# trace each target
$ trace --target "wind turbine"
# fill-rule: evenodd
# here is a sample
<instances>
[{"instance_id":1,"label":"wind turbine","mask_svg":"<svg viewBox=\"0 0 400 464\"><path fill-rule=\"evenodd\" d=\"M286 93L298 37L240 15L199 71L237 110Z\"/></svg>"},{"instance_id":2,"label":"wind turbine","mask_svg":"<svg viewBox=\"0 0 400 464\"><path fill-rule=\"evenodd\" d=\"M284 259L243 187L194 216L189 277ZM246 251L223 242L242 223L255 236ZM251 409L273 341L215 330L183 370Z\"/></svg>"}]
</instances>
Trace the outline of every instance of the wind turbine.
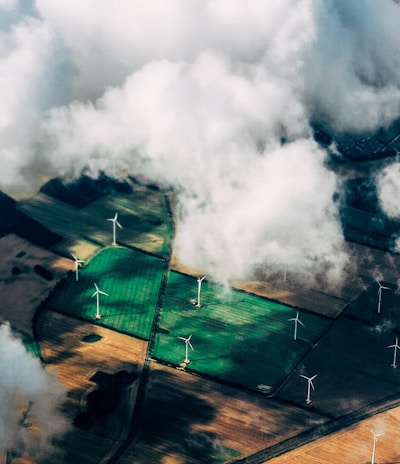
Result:
<instances>
[{"instance_id":1,"label":"wind turbine","mask_svg":"<svg viewBox=\"0 0 400 464\"><path fill-rule=\"evenodd\" d=\"M184 361L187 365L190 361L188 357L188 349L190 345L191 350L194 351L194 349L190 341L192 334L190 336L186 338L184 337L178 337L179 339L184 340L185 344L185 359Z\"/></svg>"},{"instance_id":2,"label":"wind turbine","mask_svg":"<svg viewBox=\"0 0 400 464\"><path fill-rule=\"evenodd\" d=\"M298 310L295 318L287 319L290 321L294 321L294 335L293 340L295 341L297 340L297 336L298 324L303 325L301 326L305 327L304 325L299 318L299 312Z\"/></svg>"},{"instance_id":3,"label":"wind turbine","mask_svg":"<svg viewBox=\"0 0 400 464\"><path fill-rule=\"evenodd\" d=\"M381 306L382 294L382 290L387 289L391 289L388 287L383 286L377 279L378 286L379 284L378 295L378 305L377 312L380 313L381 311Z\"/></svg>"},{"instance_id":4,"label":"wind turbine","mask_svg":"<svg viewBox=\"0 0 400 464\"><path fill-rule=\"evenodd\" d=\"M394 348L393 362L392 365L393 368L397 368L396 360L397 356L397 350L400 349L400 346L398 344L398 338L396 335L396 339L395 344L387 346L387 348Z\"/></svg>"},{"instance_id":5,"label":"wind turbine","mask_svg":"<svg viewBox=\"0 0 400 464\"><path fill-rule=\"evenodd\" d=\"M371 431L371 432L374 436L373 447L372 451L371 464L374 464L375 462L375 458L376 450L377 438L382 435L380 434L376 434L375 432Z\"/></svg>"},{"instance_id":6,"label":"wind turbine","mask_svg":"<svg viewBox=\"0 0 400 464\"><path fill-rule=\"evenodd\" d=\"M309 377L308 377L304 375L300 375L300 377L302 377L307 380L308 383L307 388L307 394L306 403L309 404L312 402L311 397L310 399L311 391L311 387L313 391L315 389L312 381L316 378L318 374L313 375L315 376Z\"/></svg>"},{"instance_id":7,"label":"wind turbine","mask_svg":"<svg viewBox=\"0 0 400 464\"><path fill-rule=\"evenodd\" d=\"M122 228L122 227L120 223L118 221L118 214L116 211L114 218L110 218L106 220L113 222L113 241L112 245L115 246L116 244L116 229L117 225L121 230Z\"/></svg>"},{"instance_id":8,"label":"wind turbine","mask_svg":"<svg viewBox=\"0 0 400 464\"><path fill-rule=\"evenodd\" d=\"M205 276L201 277L203 278L198 277L197 279L198 285L198 297L196 306L199 307L201 307L200 299L201 287L202 283L205 278Z\"/></svg>"},{"instance_id":9,"label":"wind turbine","mask_svg":"<svg viewBox=\"0 0 400 464\"><path fill-rule=\"evenodd\" d=\"M79 259L73 254L71 254L75 262L75 273L76 281L78 281L78 272L79 266L83 264L84 262L84 261Z\"/></svg>"},{"instance_id":10,"label":"wind turbine","mask_svg":"<svg viewBox=\"0 0 400 464\"><path fill-rule=\"evenodd\" d=\"M98 319L102 318L101 317L99 309L99 295L101 294L106 296L110 296L108 294L104 292L99 289L96 283L94 283L95 289L96 289L92 296L92 297L96 296L96 314L95 318Z\"/></svg>"}]
</instances>

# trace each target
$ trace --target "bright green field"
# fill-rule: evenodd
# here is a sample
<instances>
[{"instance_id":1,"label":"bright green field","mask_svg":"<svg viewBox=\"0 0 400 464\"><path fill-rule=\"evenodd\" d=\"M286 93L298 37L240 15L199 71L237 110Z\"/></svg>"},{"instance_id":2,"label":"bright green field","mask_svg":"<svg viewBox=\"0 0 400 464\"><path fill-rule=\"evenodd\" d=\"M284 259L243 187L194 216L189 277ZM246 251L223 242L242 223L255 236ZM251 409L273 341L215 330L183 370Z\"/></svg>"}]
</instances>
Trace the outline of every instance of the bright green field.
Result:
<instances>
[{"instance_id":1,"label":"bright green field","mask_svg":"<svg viewBox=\"0 0 400 464\"><path fill-rule=\"evenodd\" d=\"M88 320L125 333L145 339L149 338L164 270L164 261L147 254L124 248L112 247L105 249L91 259L85 267L79 271L79 281L75 282L75 274L71 275L62 287L50 300L48 304L51 308ZM99 305L101 317L100 321L95 319L96 311L96 297L91 295L95 292L94 281L98 286L100 290L105 292L110 296L100 295Z\"/></svg>"},{"instance_id":2,"label":"bright green field","mask_svg":"<svg viewBox=\"0 0 400 464\"><path fill-rule=\"evenodd\" d=\"M312 344L325 329L331 321L315 315L301 312L299 316L305 327L299 326L297 342L293 341L294 323L287 320L296 316L296 311L290 307L239 291L232 291L224 297L220 287L203 282L201 293L202 308L197 308L190 300L197 300L197 279L170 271L167 289L160 318L159 327L152 353L153 357L177 365L185 359L185 342L177 338L192 335L191 342L195 351L189 350L189 369L231 382L249 387L273 391L300 361L310 348Z\"/></svg>"}]
</instances>

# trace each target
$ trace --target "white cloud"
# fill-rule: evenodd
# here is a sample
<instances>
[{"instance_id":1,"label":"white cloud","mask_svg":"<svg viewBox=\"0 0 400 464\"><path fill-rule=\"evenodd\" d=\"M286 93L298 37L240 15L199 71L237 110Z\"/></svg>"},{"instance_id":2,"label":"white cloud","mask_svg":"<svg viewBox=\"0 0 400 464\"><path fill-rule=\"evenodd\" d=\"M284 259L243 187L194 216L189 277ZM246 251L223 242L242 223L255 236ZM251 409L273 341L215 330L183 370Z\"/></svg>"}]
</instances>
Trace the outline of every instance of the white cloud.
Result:
<instances>
[{"instance_id":1,"label":"white cloud","mask_svg":"<svg viewBox=\"0 0 400 464\"><path fill-rule=\"evenodd\" d=\"M396 162L387 166L379 172L376 178L376 185L379 203L382 209L389 218L400 218L400 163Z\"/></svg>"},{"instance_id":2,"label":"white cloud","mask_svg":"<svg viewBox=\"0 0 400 464\"><path fill-rule=\"evenodd\" d=\"M49 457L55 450L52 439L61 437L69 427L58 408L65 394L56 379L48 374L41 366L39 360L28 354L20 340L13 335L8 325L2 324L0 328L0 344L2 356L0 358L0 410L0 448L3 452L22 451L35 458ZM34 430L40 430L40 434L34 433L28 424L33 425Z\"/></svg>"},{"instance_id":3,"label":"white cloud","mask_svg":"<svg viewBox=\"0 0 400 464\"><path fill-rule=\"evenodd\" d=\"M337 271L344 260L339 248L344 243L333 195L337 187L335 177L325 166L325 158L310 139L310 121L320 120L337 130L352 131L372 130L389 123L400 114L400 84L396 65L400 47L398 27L400 10L396 3L367 0L361 8L359 0L288 0L214 1L174 0L167 2L130 0L94 2L36 0L36 18L22 16L3 32L2 63L12 77L0 89L0 99L3 103L2 151L6 160L0 181L4 185L24 173L34 171L39 159L60 174L79 176L83 169L95 175L101 169L114 176L124 169L174 187L179 197L180 212L177 239L183 259L208 264L219 275L247 273L253 265L281 266L283 261L302 262L303 274L320 273L327 264ZM211 232L200 255L199 239L190 246L195 221L207 224ZM281 210L272 210L268 199L280 196L283 206ZM302 245L295 240L299 222L306 226L301 229ZM288 184L288 178L301 169L306 173ZM246 237L239 249L235 241L238 233ZM239 229L244 217L248 223L248 231ZM285 254L282 236L291 252ZM23 37L17 42L17 30Z\"/></svg>"}]
</instances>

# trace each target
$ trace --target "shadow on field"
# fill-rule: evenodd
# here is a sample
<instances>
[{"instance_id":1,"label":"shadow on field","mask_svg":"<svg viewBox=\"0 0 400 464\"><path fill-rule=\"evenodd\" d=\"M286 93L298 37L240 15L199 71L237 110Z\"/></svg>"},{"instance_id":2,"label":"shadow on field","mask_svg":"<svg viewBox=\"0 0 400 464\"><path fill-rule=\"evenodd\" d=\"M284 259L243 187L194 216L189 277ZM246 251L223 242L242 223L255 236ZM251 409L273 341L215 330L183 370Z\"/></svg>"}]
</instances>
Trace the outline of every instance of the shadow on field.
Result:
<instances>
[{"instance_id":1,"label":"shadow on field","mask_svg":"<svg viewBox=\"0 0 400 464\"><path fill-rule=\"evenodd\" d=\"M126 401L126 397L129 397L129 390L138 378L137 372L128 372L125 370L121 370L112 375L102 371L97 371L89 380L98 386L88 393L85 410L74 417L74 424L82 430L104 430L109 423L113 416ZM113 424L114 434L115 432L115 422L122 422L114 419Z\"/></svg>"},{"instance_id":2,"label":"shadow on field","mask_svg":"<svg viewBox=\"0 0 400 464\"><path fill-rule=\"evenodd\" d=\"M201 428L211 422L215 416L215 408L201 397L201 382L185 373L157 369L152 371L143 413L141 441L146 447L150 447L157 456L170 455L179 457L179 462L192 463L212 463L222 451L221 446L214 432Z\"/></svg>"}]
</instances>

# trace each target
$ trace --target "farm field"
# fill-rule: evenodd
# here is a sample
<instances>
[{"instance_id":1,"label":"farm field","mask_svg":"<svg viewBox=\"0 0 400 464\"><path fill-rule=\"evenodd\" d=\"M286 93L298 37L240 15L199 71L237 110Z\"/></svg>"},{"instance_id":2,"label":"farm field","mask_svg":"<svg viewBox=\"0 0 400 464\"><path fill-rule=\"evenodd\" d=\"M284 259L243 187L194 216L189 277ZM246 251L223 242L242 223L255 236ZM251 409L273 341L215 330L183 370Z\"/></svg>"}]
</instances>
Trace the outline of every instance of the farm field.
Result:
<instances>
[{"instance_id":1,"label":"farm field","mask_svg":"<svg viewBox=\"0 0 400 464\"><path fill-rule=\"evenodd\" d=\"M201 290L201 307L196 307L198 279L175 272L170 272L152 355L159 360L178 365L185 359L185 342L177 337L187 338L192 334L191 343L195 351L189 348L190 363L186 368L200 373L229 382L270 393L276 388L311 348L317 339L330 325L332 320L301 311L300 319L304 326L298 325L298 337L294 342L294 321L288 321L296 316L296 310L287 306L237 290L224 294L222 288L204 281Z\"/></svg>"},{"instance_id":2,"label":"farm field","mask_svg":"<svg viewBox=\"0 0 400 464\"><path fill-rule=\"evenodd\" d=\"M184 464L233 462L237 459L296 435L324 422L325 418L313 411L302 410L295 406L277 401L260 394L256 395L248 391L221 384L200 376L194 376L187 372L150 362L150 371L146 397L141 418L141 432L138 438L117 461L118 464L137 464L159 462L165 464Z\"/></svg>"},{"instance_id":3,"label":"farm field","mask_svg":"<svg viewBox=\"0 0 400 464\"><path fill-rule=\"evenodd\" d=\"M108 455L112 455L115 448L128 431L137 391L138 378L141 372L146 352L147 342L52 311L42 310L37 321L37 335L46 369L55 374L67 392L67 401L62 406L65 416L74 424L61 445L63 455L52 457L51 464L63 464L67 462L85 464L97 464ZM122 382L118 389L118 378L128 378L130 383ZM108 384L96 379L109 378Z\"/></svg>"},{"instance_id":4,"label":"farm field","mask_svg":"<svg viewBox=\"0 0 400 464\"><path fill-rule=\"evenodd\" d=\"M394 395L399 395L400 372L392 367L394 352L387 347L394 344L400 325L400 318L398 312L399 296L395 285L385 282L381 283L388 287L382 295L380 312L377 311L379 285L375 282L352 302L310 353L304 358L301 364L292 372L288 382L278 391L278 397L301 404L305 397L306 383L298 377L301 374L309 376L318 375L314 382L313 400L312 407L326 415L336 418L370 405L377 404ZM302 390L299 386L303 381Z\"/></svg>"},{"instance_id":5,"label":"farm field","mask_svg":"<svg viewBox=\"0 0 400 464\"><path fill-rule=\"evenodd\" d=\"M90 245L93 253L112 243L112 225L107 219L112 218L118 212L118 219L123 229L118 229L117 239L119 243L165 257L169 254L172 232L169 208L165 195L158 190L134 183L132 187L132 193L114 193L102 196L79 208L44 193L39 193L33 197L19 202L17 207L24 213L40 222L50 230L64 237L63 242L55 245L54 250L69 257L71 253L76 253L82 240ZM86 254L82 258L86 259L90 256Z\"/></svg>"},{"instance_id":6,"label":"farm field","mask_svg":"<svg viewBox=\"0 0 400 464\"><path fill-rule=\"evenodd\" d=\"M94 283L108 295L99 294L99 311L101 318L95 321L99 324L144 339L148 339L155 312L165 265L165 261L145 253L119 247L111 247L103 250L93 257L86 267L79 270L78 282L73 274L47 302L47 306L58 311L93 322L97 313L97 306Z\"/></svg>"},{"instance_id":7,"label":"farm field","mask_svg":"<svg viewBox=\"0 0 400 464\"><path fill-rule=\"evenodd\" d=\"M400 425L400 408L398 407L361 421L334 434L327 436L272 459L264 462L270 464L315 464L350 463L359 463L366 464L371 462L373 447L373 433L380 434L377 440L375 452L375 463L389 463L394 464L400 462L400 447L398 437L398 432Z\"/></svg>"},{"instance_id":8,"label":"farm field","mask_svg":"<svg viewBox=\"0 0 400 464\"><path fill-rule=\"evenodd\" d=\"M73 267L73 263L69 260L37 246L13 234L10 234L0 238L0 254L2 258L0 268L0 313L3 321L8 323L23 336L31 347L34 336L32 329L32 322L38 307L47 297L57 284Z\"/></svg>"}]
</instances>

